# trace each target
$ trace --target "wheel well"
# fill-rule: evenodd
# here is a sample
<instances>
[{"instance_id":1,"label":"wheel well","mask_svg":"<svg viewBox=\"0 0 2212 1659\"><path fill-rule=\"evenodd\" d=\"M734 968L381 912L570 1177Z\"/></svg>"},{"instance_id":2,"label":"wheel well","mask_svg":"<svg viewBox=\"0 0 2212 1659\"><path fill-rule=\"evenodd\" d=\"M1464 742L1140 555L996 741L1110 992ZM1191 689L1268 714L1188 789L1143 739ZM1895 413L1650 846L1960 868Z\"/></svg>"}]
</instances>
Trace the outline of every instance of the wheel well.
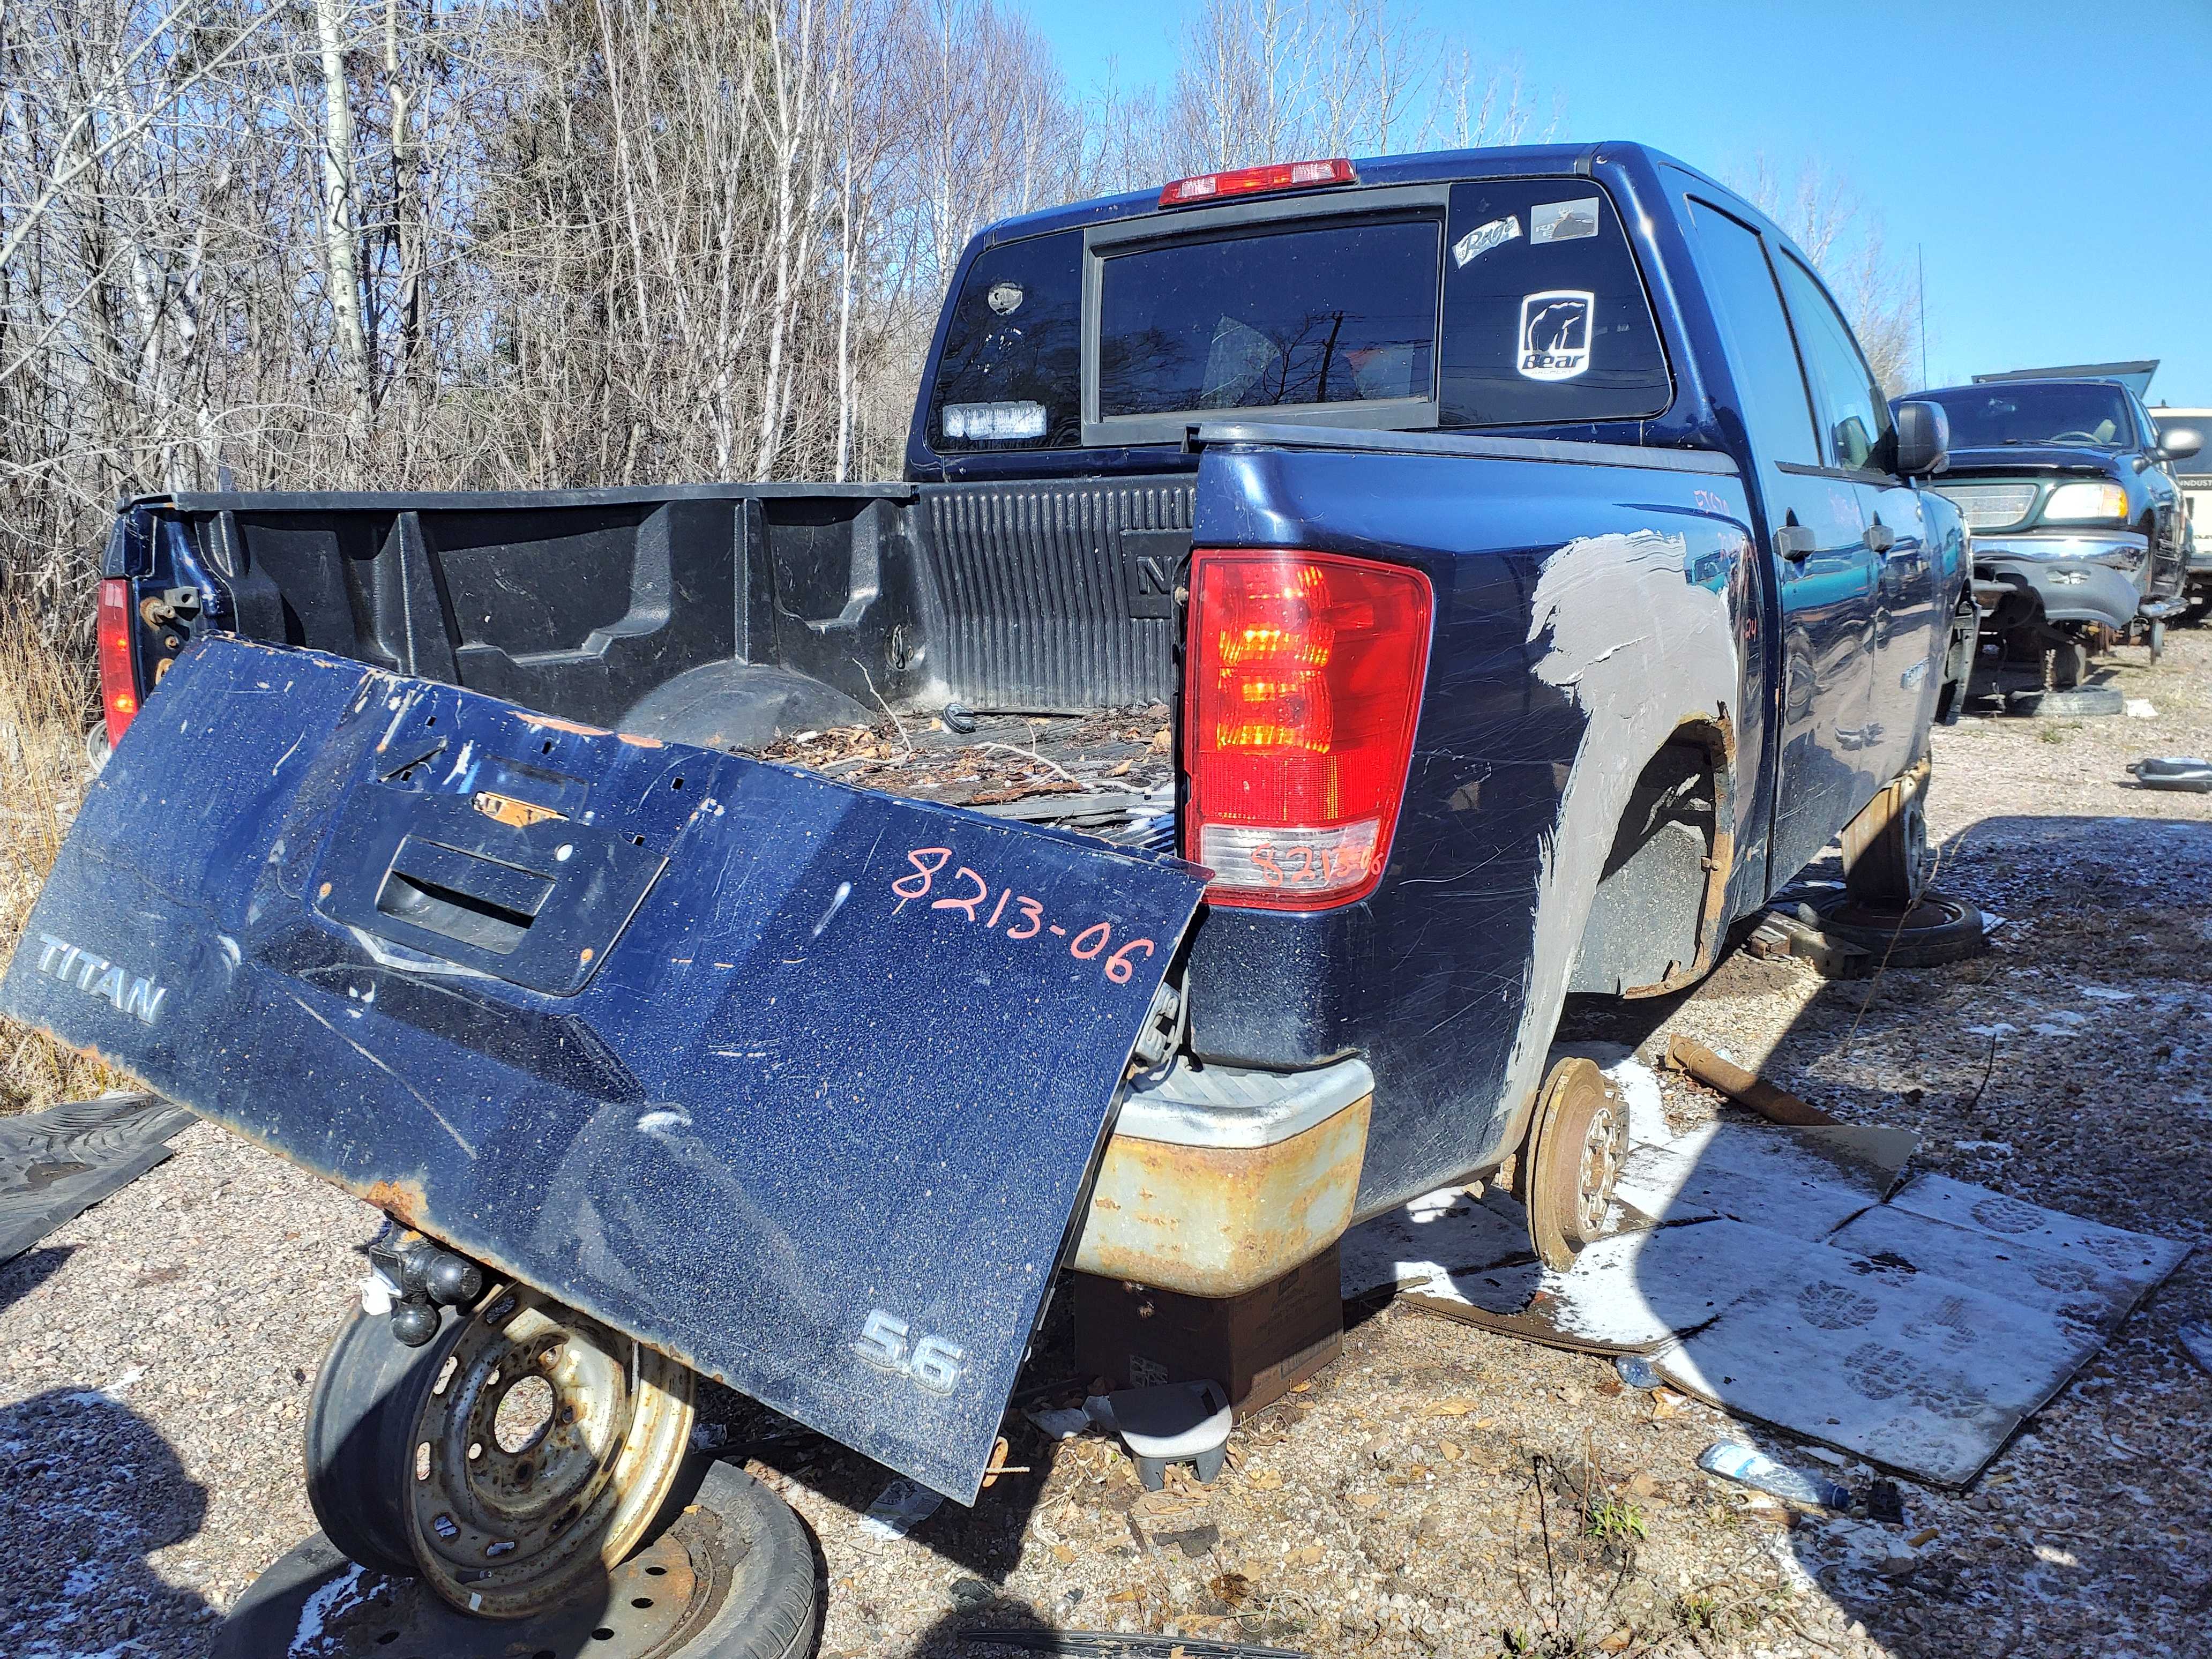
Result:
<instances>
[{"instance_id":1,"label":"wheel well","mask_svg":"<svg viewBox=\"0 0 2212 1659\"><path fill-rule=\"evenodd\" d=\"M1709 969L1718 943L1727 878L1732 860L1729 736L1725 727L1698 721L1680 726L1640 772L1619 822L1584 929L1568 986L1569 991L1632 996L1656 994L1686 985Z\"/></svg>"}]
</instances>

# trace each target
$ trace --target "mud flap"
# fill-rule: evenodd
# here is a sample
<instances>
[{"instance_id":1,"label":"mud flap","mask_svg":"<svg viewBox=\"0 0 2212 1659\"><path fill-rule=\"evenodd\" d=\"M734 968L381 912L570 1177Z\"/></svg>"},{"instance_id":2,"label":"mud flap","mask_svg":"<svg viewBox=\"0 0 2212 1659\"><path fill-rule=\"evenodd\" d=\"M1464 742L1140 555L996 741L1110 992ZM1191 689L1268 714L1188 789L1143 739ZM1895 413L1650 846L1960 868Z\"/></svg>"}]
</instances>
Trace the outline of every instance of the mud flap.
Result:
<instances>
[{"instance_id":1,"label":"mud flap","mask_svg":"<svg viewBox=\"0 0 2212 1659\"><path fill-rule=\"evenodd\" d=\"M538 1286L935 1489L971 1502L1147 1007L1198 902L1203 872L1074 836L885 797L751 760L582 729L485 697L307 652L218 640L186 652L94 787L0 988L0 1010L130 1068L159 1090L501 1271Z\"/></svg>"}]
</instances>

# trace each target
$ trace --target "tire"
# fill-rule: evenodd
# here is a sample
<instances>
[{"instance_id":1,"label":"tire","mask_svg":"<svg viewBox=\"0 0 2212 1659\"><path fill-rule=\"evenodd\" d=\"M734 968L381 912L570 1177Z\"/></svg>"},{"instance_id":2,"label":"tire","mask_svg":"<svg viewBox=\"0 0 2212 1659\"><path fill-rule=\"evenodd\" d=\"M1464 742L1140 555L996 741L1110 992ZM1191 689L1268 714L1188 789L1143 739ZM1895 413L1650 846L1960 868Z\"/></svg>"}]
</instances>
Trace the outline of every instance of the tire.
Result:
<instances>
[{"instance_id":1,"label":"tire","mask_svg":"<svg viewBox=\"0 0 2212 1659\"><path fill-rule=\"evenodd\" d=\"M2080 685L2088 672L2089 650L2087 645L2079 641L2069 641L2053 648L2051 654L2051 685L2057 690L2068 690Z\"/></svg>"},{"instance_id":2,"label":"tire","mask_svg":"<svg viewBox=\"0 0 2212 1659\"><path fill-rule=\"evenodd\" d=\"M457 1608L489 1618L526 1619L557 1604L629 1553L650 1528L682 1475L692 1414L692 1376L684 1367L523 1285L493 1290L471 1310L448 1310L429 1343L410 1349L392 1336L390 1318L356 1314L341 1329L326 1355L308 1410L305 1443L309 1502L330 1542L362 1566L417 1579ZM507 1395L534 1378L544 1399L540 1425L510 1449L499 1425Z\"/></svg>"},{"instance_id":3,"label":"tire","mask_svg":"<svg viewBox=\"0 0 2212 1659\"><path fill-rule=\"evenodd\" d=\"M2008 712L2019 717L2066 718L2118 715L2124 712L2126 696L2117 688L2101 684L2046 690L2025 690L2011 693L2007 701Z\"/></svg>"},{"instance_id":4,"label":"tire","mask_svg":"<svg viewBox=\"0 0 2212 1659\"><path fill-rule=\"evenodd\" d=\"M1924 816L1924 798L1929 774L1924 764L1884 787L1842 832L1842 858L1847 890L1855 901L1908 905L1920 899L1929 863Z\"/></svg>"},{"instance_id":5,"label":"tire","mask_svg":"<svg viewBox=\"0 0 2212 1659\"><path fill-rule=\"evenodd\" d=\"M1887 914L1849 897L1820 900L1813 906L1821 933L1868 951L1876 963L1899 969L1931 967L1970 958L1988 948L1985 919L1977 908L1929 890L1911 909Z\"/></svg>"},{"instance_id":6,"label":"tire","mask_svg":"<svg viewBox=\"0 0 2212 1659\"><path fill-rule=\"evenodd\" d=\"M2165 650L2166 625L2163 619L2154 619L2149 626L2147 642L2150 663L2156 665L2161 659Z\"/></svg>"},{"instance_id":7,"label":"tire","mask_svg":"<svg viewBox=\"0 0 2212 1659\"><path fill-rule=\"evenodd\" d=\"M796 1659L810 1651L818 1620L815 1557L805 1527L790 1506L739 1467L717 1462L692 1502L721 1518L725 1532L735 1532L750 1546L733 1568L731 1584L720 1607L708 1626L684 1644L681 1659Z\"/></svg>"},{"instance_id":8,"label":"tire","mask_svg":"<svg viewBox=\"0 0 2212 1659\"><path fill-rule=\"evenodd\" d=\"M328 1540L350 1560L375 1571L410 1577L416 1571L404 1516L404 1480L412 1462L410 1436L422 1395L431 1385L459 1334L459 1321L446 1318L437 1335L423 1348L408 1348L391 1335L389 1317L368 1316L356 1309L334 1337L319 1371L305 1416L304 1460L309 1504Z\"/></svg>"},{"instance_id":9,"label":"tire","mask_svg":"<svg viewBox=\"0 0 2212 1659\"><path fill-rule=\"evenodd\" d=\"M314 1648L455 1659L483 1652L636 1652L618 1629L606 1648L575 1630L576 1613L547 1615L523 1624L495 1623L457 1612L418 1583L364 1578L346 1595L328 1593L349 1575L348 1561L325 1536L317 1533L274 1563L235 1602L214 1638L212 1659L270 1659L293 1650L308 1603L319 1595L337 1640ZM653 1649L670 1659L798 1659L809 1651L816 1632L817 1595L815 1559L803 1522L777 1496L733 1464L708 1465L680 1519L669 1528L701 1577L720 1581L719 1602L677 1635L678 1646ZM632 1579L623 1593L657 1581Z\"/></svg>"}]
</instances>

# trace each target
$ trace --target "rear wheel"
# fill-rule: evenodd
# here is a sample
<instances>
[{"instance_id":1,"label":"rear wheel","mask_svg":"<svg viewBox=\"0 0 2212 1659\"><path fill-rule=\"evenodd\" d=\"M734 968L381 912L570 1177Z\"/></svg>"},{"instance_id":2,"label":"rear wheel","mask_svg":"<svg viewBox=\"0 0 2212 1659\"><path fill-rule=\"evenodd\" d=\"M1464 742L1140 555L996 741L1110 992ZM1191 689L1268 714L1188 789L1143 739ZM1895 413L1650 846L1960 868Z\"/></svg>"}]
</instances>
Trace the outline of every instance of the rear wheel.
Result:
<instances>
[{"instance_id":1,"label":"rear wheel","mask_svg":"<svg viewBox=\"0 0 2212 1659\"><path fill-rule=\"evenodd\" d=\"M1908 905L1917 902L1924 888L1929 860L1924 811L1924 796L1929 773L1925 763L1883 787L1844 830L1841 838L1846 889L1855 900Z\"/></svg>"},{"instance_id":2,"label":"rear wheel","mask_svg":"<svg viewBox=\"0 0 2212 1659\"><path fill-rule=\"evenodd\" d=\"M691 1373L684 1367L525 1286L497 1289L420 1349L403 1349L389 1334L387 1319L356 1316L331 1347L309 1417L309 1498L331 1541L362 1565L422 1578L441 1598L464 1612L509 1620L538 1613L597 1581L637 1544L681 1475L692 1420Z\"/></svg>"},{"instance_id":3,"label":"rear wheel","mask_svg":"<svg viewBox=\"0 0 2212 1659\"><path fill-rule=\"evenodd\" d=\"M1601 1236L1628 1145L1626 1109L1595 1063L1581 1057L1559 1061L1548 1073L1536 1104L1527 1145L1516 1164L1517 1187L1527 1212L1532 1245L1546 1267L1565 1272L1587 1244Z\"/></svg>"}]
</instances>

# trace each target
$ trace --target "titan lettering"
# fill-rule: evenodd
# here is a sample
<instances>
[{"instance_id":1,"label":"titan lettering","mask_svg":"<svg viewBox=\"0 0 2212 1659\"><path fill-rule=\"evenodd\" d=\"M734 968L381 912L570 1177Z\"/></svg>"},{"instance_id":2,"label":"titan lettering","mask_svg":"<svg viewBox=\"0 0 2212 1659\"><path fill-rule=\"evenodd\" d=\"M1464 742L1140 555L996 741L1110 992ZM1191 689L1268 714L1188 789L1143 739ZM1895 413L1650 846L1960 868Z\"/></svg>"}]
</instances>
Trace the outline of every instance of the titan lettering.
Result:
<instances>
[{"instance_id":1,"label":"titan lettering","mask_svg":"<svg viewBox=\"0 0 2212 1659\"><path fill-rule=\"evenodd\" d=\"M40 951L37 963L38 971L64 983L72 983L84 994L109 1001L116 1009L146 1024L155 1024L168 991L149 978L133 975L123 968L50 933L38 935Z\"/></svg>"}]
</instances>

